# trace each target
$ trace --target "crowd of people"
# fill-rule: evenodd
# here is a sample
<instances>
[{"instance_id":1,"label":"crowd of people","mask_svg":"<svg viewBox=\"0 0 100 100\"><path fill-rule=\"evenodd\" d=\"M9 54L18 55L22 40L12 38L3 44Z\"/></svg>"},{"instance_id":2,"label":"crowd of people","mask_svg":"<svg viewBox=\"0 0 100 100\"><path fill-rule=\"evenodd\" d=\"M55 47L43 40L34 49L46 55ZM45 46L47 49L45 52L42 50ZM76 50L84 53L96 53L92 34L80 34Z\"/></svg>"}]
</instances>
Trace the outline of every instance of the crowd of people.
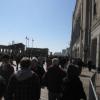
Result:
<instances>
[{"instance_id":1,"label":"crowd of people","mask_svg":"<svg viewBox=\"0 0 100 100\"><path fill-rule=\"evenodd\" d=\"M9 57L10 56L5 54L5 55L2 56L2 63L0 66L0 100L1 100L3 96L4 100L40 100L41 92L41 88L47 87L48 91L48 100L79 100L84 99L82 100L87 100L86 94L85 94L82 83L79 76L80 76L82 70L83 62L80 60L73 60L71 61L67 58L69 57L64 57L58 58L60 57L55 57L51 58L49 57L45 59L40 60L39 58L35 57L34 57L31 59L27 57L22 57L20 61L19 60L20 68L19 70L15 71L14 70L14 66L12 62L10 61ZM44 68L44 63L46 66L46 71ZM18 65L17 68L18 69Z\"/></svg>"}]
</instances>

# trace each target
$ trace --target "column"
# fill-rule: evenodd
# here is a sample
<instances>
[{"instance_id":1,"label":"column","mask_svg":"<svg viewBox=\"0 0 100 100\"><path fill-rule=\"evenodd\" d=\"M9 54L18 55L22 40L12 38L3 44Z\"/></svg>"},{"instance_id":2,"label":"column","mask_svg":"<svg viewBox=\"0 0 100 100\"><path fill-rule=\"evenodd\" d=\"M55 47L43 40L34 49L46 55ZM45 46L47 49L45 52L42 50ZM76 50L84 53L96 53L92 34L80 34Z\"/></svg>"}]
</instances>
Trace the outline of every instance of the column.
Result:
<instances>
[{"instance_id":1,"label":"column","mask_svg":"<svg viewBox=\"0 0 100 100\"><path fill-rule=\"evenodd\" d=\"M97 45L96 58L96 67L100 67L100 35L98 36L97 37Z\"/></svg>"}]
</instances>

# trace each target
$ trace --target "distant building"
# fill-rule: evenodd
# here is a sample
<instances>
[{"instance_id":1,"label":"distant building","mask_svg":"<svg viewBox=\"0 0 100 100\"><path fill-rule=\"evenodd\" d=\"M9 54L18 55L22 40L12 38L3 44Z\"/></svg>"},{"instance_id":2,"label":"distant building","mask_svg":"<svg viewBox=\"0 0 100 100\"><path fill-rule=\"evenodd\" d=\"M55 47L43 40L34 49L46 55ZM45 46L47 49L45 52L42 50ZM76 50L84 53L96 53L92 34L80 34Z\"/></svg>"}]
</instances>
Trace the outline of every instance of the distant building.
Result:
<instances>
[{"instance_id":1,"label":"distant building","mask_svg":"<svg viewBox=\"0 0 100 100\"><path fill-rule=\"evenodd\" d=\"M62 52L62 56L66 56L66 49L63 49Z\"/></svg>"},{"instance_id":2,"label":"distant building","mask_svg":"<svg viewBox=\"0 0 100 100\"><path fill-rule=\"evenodd\" d=\"M54 56L62 56L62 53L60 52L56 52L55 51Z\"/></svg>"},{"instance_id":3,"label":"distant building","mask_svg":"<svg viewBox=\"0 0 100 100\"><path fill-rule=\"evenodd\" d=\"M10 45L0 45L0 53L4 54L3 53L9 54L13 54L12 53L16 55L16 54L24 52L25 46L24 44L20 43L16 44Z\"/></svg>"},{"instance_id":4,"label":"distant building","mask_svg":"<svg viewBox=\"0 0 100 100\"><path fill-rule=\"evenodd\" d=\"M45 57L48 56L48 48L26 48L26 51L25 49L25 45L22 43L16 43L18 44L6 45L0 45L0 55L4 54L8 54L12 57L14 58L18 56L26 56L30 57L37 56L41 56Z\"/></svg>"},{"instance_id":5,"label":"distant building","mask_svg":"<svg viewBox=\"0 0 100 100\"><path fill-rule=\"evenodd\" d=\"M36 56L38 57L39 56L47 57L48 55L48 48L26 48L26 52L25 50L27 56L33 57Z\"/></svg>"},{"instance_id":6,"label":"distant building","mask_svg":"<svg viewBox=\"0 0 100 100\"><path fill-rule=\"evenodd\" d=\"M65 56L66 54L66 56L70 56L70 48L66 48Z\"/></svg>"}]
</instances>

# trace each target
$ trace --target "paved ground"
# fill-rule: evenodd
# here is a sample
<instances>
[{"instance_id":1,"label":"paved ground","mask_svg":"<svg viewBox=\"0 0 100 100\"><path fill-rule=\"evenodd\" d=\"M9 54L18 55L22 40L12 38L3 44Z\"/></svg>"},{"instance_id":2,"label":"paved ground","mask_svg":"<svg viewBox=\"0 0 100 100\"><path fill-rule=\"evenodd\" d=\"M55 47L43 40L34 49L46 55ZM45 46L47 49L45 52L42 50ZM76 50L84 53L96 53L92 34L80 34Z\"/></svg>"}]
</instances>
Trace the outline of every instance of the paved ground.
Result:
<instances>
[{"instance_id":1,"label":"paved ground","mask_svg":"<svg viewBox=\"0 0 100 100\"><path fill-rule=\"evenodd\" d=\"M87 99L88 100L89 96L89 80L95 72L95 70L92 70L90 73L87 68L83 68L82 72L80 76L81 81L82 81L85 93L86 93Z\"/></svg>"},{"instance_id":2,"label":"paved ground","mask_svg":"<svg viewBox=\"0 0 100 100\"><path fill-rule=\"evenodd\" d=\"M89 90L89 80L87 79L90 79L93 75L95 72L96 72L95 81L95 88L98 99L99 100L100 100L100 73L97 72L94 70L93 69L90 73L86 67L85 70L84 68L81 75L81 79L83 83L84 89L87 95L87 99L88 98Z\"/></svg>"},{"instance_id":3,"label":"paved ground","mask_svg":"<svg viewBox=\"0 0 100 100\"><path fill-rule=\"evenodd\" d=\"M99 100L100 100L100 74L99 72L96 76L96 90Z\"/></svg>"},{"instance_id":4,"label":"paved ground","mask_svg":"<svg viewBox=\"0 0 100 100\"><path fill-rule=\"evenodd\" d=\"M48 100L48 92L47 88L43 88L45 89L41 89L41 96L40 100Z\"/></svg>"}]
</instances>

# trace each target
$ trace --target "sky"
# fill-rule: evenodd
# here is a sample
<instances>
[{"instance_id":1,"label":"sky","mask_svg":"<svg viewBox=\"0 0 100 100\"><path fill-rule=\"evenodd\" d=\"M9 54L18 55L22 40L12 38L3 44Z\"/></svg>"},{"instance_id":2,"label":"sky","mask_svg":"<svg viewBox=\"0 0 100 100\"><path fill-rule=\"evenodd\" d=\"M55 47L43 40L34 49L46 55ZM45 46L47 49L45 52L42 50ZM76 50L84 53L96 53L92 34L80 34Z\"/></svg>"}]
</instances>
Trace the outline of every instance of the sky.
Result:
<instances>
[{"instance_id":1,"label":"sky","mask_svg":"<svg viewBox=\"0 0 100 100\"><path fill-rule=\"evenodd\" d=\"M52 52L59 52L68 47L69 47L71 37L72 23L72 17L75 6L75 4L76 0L0 0L0 45L7 45L12 43L13 40L16 43L24 43L26 46L26 41L25 37L27 36L29 39L29 47L32 47L32 39L34 40L33 45L34 48L47 48Z\"/></svg>"}]
</instances>

